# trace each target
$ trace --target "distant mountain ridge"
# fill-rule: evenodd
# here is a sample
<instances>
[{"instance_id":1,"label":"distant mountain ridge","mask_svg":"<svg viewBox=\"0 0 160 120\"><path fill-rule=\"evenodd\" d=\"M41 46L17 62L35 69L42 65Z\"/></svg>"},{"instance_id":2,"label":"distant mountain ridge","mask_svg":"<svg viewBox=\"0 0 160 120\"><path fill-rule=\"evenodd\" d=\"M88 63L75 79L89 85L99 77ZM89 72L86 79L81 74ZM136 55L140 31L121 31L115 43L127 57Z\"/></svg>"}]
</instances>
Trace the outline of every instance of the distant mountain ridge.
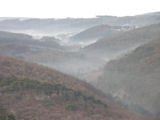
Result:
<instances>
[{"instance_id":1,"label":"distant mountain ridge","mask_svg":"<svg viewBox=\"0 0 160 120\"><path fill-rule=\"evenodd\" d=\"M63 30L61 29L69 30L77 28L81 28L85 29L93 26L103 24L107 24L113 26L120 26L125 25L136 26L140 27L158 23L160 17L159 12L156 12L154 13L145 14L134 16L119 17L113 16L99 16L95 18L74 18L56 19L38 19L34 18L22 20L16 19L9 19L1 21L0 22L0 30L24 30L28 29L31 30L31 29L43 31L58 30L58 29Z\"/></svg>"}]
</instances>

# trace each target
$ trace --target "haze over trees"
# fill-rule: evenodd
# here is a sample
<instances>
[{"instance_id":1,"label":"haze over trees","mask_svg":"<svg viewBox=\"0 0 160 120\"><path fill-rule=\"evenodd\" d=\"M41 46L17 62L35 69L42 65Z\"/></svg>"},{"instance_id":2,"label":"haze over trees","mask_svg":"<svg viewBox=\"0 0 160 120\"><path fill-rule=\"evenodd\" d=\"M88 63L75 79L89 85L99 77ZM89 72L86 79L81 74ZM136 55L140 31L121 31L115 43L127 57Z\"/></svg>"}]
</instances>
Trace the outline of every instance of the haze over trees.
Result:
<instances>
[{"instance_id":1,"label":"haze over trees","mask_svg":"<svg viewBox=\"0 0 160 120\"><path fill-rule=\"evenodd\" d=\"M156 12L134 16L121 17L111 16L98 16L94 18L77 18L55 19L22 18L0 18L0 104L0 120L49 120L53 119L60 120L104 120L108 119L119 120L151 120L160 118L160 103L160 82L159 78L160 66L160 13Z\"/></svg>"}]
</instances>

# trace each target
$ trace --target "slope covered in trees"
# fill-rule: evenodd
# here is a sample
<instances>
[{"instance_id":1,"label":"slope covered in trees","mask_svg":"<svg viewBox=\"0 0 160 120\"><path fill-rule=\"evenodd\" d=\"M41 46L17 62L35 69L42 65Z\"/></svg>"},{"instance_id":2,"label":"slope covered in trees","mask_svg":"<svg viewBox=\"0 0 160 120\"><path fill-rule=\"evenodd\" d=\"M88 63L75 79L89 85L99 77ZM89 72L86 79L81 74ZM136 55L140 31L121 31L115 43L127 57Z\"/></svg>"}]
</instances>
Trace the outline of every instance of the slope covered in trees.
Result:
<instances>
[{"instance_id":1,"label":"slope covered in trees","mask_svg":"<svg viewBox=\"0 0 160 120\"><path fill-rule=\"evenodd\" d=\"M159 77L160 69L160 39L158 39L151 41L151 42L139 47L132 53L129 54L116 60L114 60L110 62L104 67L103 72L98 78L94 85L100 89L107 94L112 94L113 98L132 109L138 112L149 114L149 113L153 115L154 116L160 117L159 100L160 102L160 75Z\"/></svg>"},{"instance_id":2,"label":"slope covered in trees","mask_svg":"<svg viewBox=\"0 0 160 120\"><path fill-rule=\"evenodd\" d=\"M27 119L32 120L36 119L41 120L59 119L61 120L65 119L72 120L98 120L96 119L103 120L110 119L137 120L141 120L145 119L145 118L132 112L122 108L119 105L115 104L106 98L102 93L86 83L67 75L61 73L55 70L50 69L46 67L41 66L34 63L29 63L9 57L4 56L0 56L0 93L1 103L9 112L14 113L17 119Z\"/></svg>"}]
</instances>

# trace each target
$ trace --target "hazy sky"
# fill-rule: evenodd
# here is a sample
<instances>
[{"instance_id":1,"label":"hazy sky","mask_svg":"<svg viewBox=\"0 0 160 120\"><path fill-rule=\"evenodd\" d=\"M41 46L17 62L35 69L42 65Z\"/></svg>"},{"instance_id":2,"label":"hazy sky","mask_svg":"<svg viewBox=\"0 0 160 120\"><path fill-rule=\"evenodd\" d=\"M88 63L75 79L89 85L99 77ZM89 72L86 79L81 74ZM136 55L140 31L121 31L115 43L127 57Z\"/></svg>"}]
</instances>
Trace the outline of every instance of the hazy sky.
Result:
<instances>
[{"instance_id":1,"label":"hazy sky","mask_svg":"<svg viewBox=\"0 0 160 120\"><path fill-rule=\"evenodd\" d=\"M0 17L35 17L46 18L50 18L54 17L54 18L75 17L94 17L97 15L112 15L121 16L132 15L150 12L159 11L160 11L160 0L0 0Z\"/></svg>"}]
</instances>

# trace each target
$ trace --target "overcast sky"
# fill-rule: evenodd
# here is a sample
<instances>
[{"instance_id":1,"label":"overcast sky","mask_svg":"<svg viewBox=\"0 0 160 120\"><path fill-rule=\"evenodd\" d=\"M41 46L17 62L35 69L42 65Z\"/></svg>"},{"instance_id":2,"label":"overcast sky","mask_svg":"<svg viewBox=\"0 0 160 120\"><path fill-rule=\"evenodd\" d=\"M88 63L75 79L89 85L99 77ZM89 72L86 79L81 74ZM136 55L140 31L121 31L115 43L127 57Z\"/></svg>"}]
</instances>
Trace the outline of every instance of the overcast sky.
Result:
<instances>
[{"instance_id":1,"label":"overcast sky","mask_svg":"<svg viewBox=\"0 0 160 120\"><path fill-rule=\"evenodd\" d=\"M160 11L160 0L0 0L0 17L29 17L50 18L56 18L75 17L73 18L80 17L86 18L90 17L94 17L97 15L110 15L123 16L140 14L150 12Z\"/></svg>"}]
</instances>

